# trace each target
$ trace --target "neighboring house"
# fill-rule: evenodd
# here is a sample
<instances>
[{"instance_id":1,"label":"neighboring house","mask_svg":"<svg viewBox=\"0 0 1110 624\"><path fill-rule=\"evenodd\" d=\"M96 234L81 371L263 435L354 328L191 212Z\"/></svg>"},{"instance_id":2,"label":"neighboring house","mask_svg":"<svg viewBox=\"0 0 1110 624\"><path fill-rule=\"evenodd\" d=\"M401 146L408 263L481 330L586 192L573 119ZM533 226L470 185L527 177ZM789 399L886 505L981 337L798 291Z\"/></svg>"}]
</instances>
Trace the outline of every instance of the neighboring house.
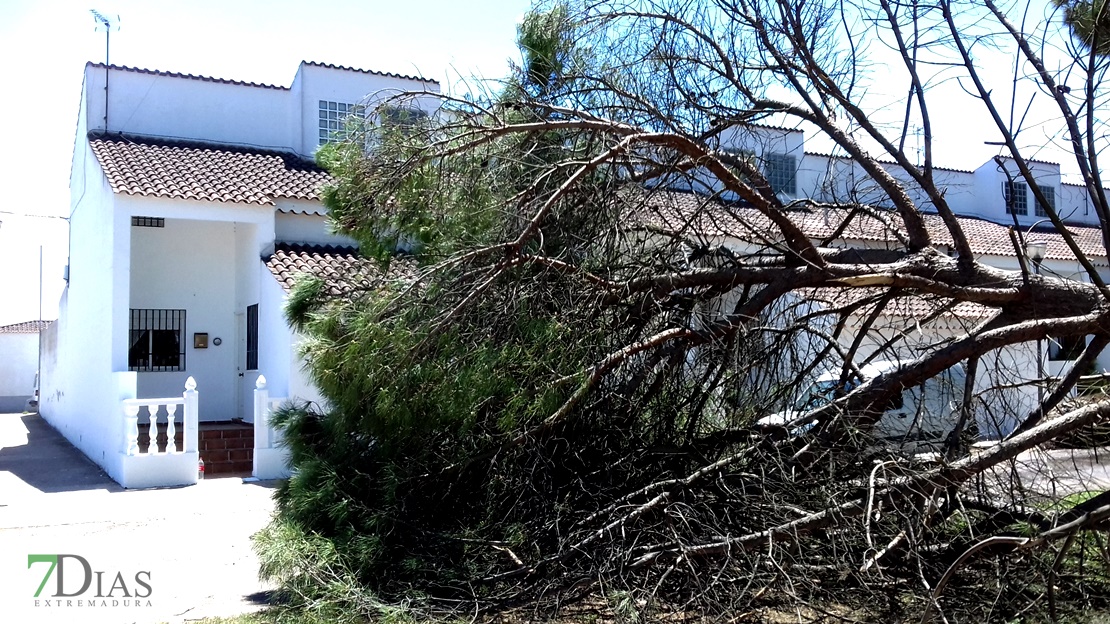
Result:
<instances>
[{"instance_id":1,"label":"neighboring house","mask_svg":"<svg viewBox=\"0 0 1110 624\"><path fill-rule=\"evenodd\" d=\"M1036 271L1088 282L1087 277L1011 160L989 161L973 171L939 168L934 174L978 261L1000 269L1017 270L1021 267L1010 230L1027 241L1045 243L1045 254ZM830 205L846 199L880 207L890 203L857 163L845 158L805 151L802 131L766 126L741 127L720 140L724 149L749 158L762 169L776 194L783 200L810 199ZM977 378L979 430L986 438L1008 434L1039 396L1034 380L1066 373L1086 343L1081 340L1060 338L991 352L982 360ZM776 231L769 219L725 192L710 177L696 174L683 186L687 192L656 193L648 207L656 226L685 233L706 248L723 247L742 253L756 252L767 245L766 233ZM876 305L864 305L851 314L844 331L839 334L839 345L847 352L867 322L858 353L863 358L897 335L901 346L894 356L916 358L916 348L957 336L988 319L993 311L973 304L954 305L938 297L902 296L875 319L868 319ZM902 249L891 228L874 215L837 208L809 207L801 201L790 208L791 217L817 245L836 248ZM1030 164L1043 196L1063 219L1072 235L1104 280L1110 280L1110 270L1096 214L1087 201L1083 187L1062 182L1058 164L1032 160ZM797 301L776 306L776 325L789 324L788 313L800 316L817 308L831 309L860 301L876 293L859 290L822 289L793 295ZM925 194L905 179L905 174L889 164L889 171L902 181L923 212L935 250L952 254L951 236ZM1099 356L1095 372L1110 369L1110 351ZM733 307L727 295L710 313L719 314ZM804 351L818 347L804 342L791 347ZM897 215L891 215L888 221L898 223Z\"/></svg>"},{"instance_id":2,"label":"neighboring house","mask_svg":"<svg viewBox=\"0 0 1110 624\"><path fill-rule=\"evenodd\" d=\"M343 136L345 116L370 114L378 100L403 91L438 92L436 81L303 61L289 87L89 63L85 69L71 173L70 249L67 285L60 302L59 317L43 341L41 414L58 430L125 487L195 483L198 454L197 424L235 421L254 422L270 405L255 406L263 374L267 395L315 400L295 350L297 339L281 315L290 275L280 260L288 249L316 259L306 270L322 272L351 260L352 241L329 232L318 192L331 178L311 160L319 145ZM175 431L185 436L178 453L143 453L142 434L152 403L163 435L167 435L167 412L174 409ZM242 453L214 453L210 456L233 469L242 468ZM255 431L255 446L271 433ZM182 391L194 382L196 394Z\"/></svg>"},{"instance_id":3,"label":"neighboring house","mask_svg":"<svg viewBox=\"0 0 1110 624\"><path fill-rule=\"evenodd\" d=\"M29 321L0 327L0 413L11 413L22 412L29 407L35 391L38 366L39 343L42 332L50 325L52 321Z\"/></svg>"}]
</instances>

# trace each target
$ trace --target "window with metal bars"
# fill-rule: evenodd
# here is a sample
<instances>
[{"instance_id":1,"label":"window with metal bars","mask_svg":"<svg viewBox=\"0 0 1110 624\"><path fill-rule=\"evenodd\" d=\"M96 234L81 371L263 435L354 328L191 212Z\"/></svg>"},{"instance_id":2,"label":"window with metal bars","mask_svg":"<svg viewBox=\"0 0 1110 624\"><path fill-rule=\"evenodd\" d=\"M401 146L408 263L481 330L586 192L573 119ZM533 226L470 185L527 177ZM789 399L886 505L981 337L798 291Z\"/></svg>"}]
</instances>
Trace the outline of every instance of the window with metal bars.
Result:
<instances>
[{"instance_id":1,"label":"window with metal bars","mask_svg":"<svg viewBox=\"0 0 1110 624\"><path fill-rule=\"evenodd\" d=\"M184 371L186 362L183 338L185 331L186 311L173 309L130 309L128 366L130 371L153 372Z\"/></svg>"},{"instance_id":2,"label":"window with metal bars","mask_svg":"<svg viewBox=\"0 0 1110 624\"><path fill-rule=\"evenodd\" d=\"M258 370L258 304L254 304L247 307L246 312L246 321L247 325L246 338L246 370Z\"/></svg>"},{"instance_id":3,"label":"window with metal bars","mask_svg":"<svg viewBox=\"0 0 1110 624\"><path fill-rule=\"evenodd\" d=\"M133 216L130 224L134 227L147 227L164 228L164 218L159 218L144 216Z\"/></svg>"}]
</instances>

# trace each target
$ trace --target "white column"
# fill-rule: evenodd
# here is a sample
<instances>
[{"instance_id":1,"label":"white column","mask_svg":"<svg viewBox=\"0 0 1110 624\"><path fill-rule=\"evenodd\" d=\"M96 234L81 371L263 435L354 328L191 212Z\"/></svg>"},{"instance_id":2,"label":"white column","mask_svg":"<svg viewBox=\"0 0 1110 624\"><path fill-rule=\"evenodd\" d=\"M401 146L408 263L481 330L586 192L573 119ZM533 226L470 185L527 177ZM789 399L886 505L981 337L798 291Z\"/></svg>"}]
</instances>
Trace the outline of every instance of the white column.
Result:
<instances>
[{"instance_id":1,"label":"white column","mask_svg":"<svg viewBox=\"0 0 1110 624\"><path fill-rule=\"evenodd\" d=\"M189 453L198 452L198 430L199 418L197 385L194 378L191 375L187 380L185 386L185 390L183 394L184 402L184 452Z\"/></svg>"}]
</instances>

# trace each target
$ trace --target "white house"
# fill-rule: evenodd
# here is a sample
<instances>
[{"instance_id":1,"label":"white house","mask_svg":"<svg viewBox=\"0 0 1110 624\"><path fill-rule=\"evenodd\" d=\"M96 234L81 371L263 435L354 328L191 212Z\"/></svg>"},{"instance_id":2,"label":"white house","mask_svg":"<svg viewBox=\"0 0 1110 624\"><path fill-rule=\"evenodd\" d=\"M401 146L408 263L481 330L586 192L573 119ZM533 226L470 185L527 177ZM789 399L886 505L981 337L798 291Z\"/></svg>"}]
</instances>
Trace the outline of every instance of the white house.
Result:
<instances>
[{"instance_id":1,"label":"white house","mask_svg":"<svg viewBox=\"0 0 1110 624\"><path fill-rule=\"evenodd\" d=\"M938 169L933 173L979 261L999 269L1016 270L1021 266L1010 231L1025 240L1045 243L1044 258L1034 266L1042 273L1086 281L1086 275L1010 158L988 161L973 171ZM849 199L882 208L890 203L858 164L847 158L805 151L804 133L795 129L756 125L729 129L720 138L722 149L751 158L762 170L776 193L782 200L811 199L831 205ZM1038 391L1034 379L1064 375L1083 348L1082 340L1061 338L993 352L981 362L978 377L980 431L991 437L1007 434L1016 426L1015 416L1033 407ZM696 171L684 185L687 192L654 195L651 207L655 224L699 239L700 245L725 247L741 253L757 252L775 229L769 219L726 192L709 176ZM901 357L914 357L914 348L957 336L989 318L990 310L973 304L960 304L943 312L938 298L906 297L886 309L862 337L858 355L866 357L893 336L900 336ZM1110 279L1110 270L1098 221L1083 187L1062 182L1059 164L1032 160L1030 165L1042 196L1058 213L1074 238L1104 280ZM892 231L877 218L837 208L811 208L800 202L791 211L791 218L811 240L827 247L896 249L902 247ZM900 179L923 212L934 248L949 255L952 250L951 236L926 195L891 162L887 170ZM798 316L812 310L811 306L840 307L850 295L862 299L866 292L829 291L805 293L805 307L796 309ZM874 306L857 309L840 338L841 348L849 350ZM1100 354L1096 369L1110 370L1110 352ZM715 312L733 308L726 296ZM728 206L704 210L715 203L719 195ZM798 343L791 348L817 348Z\"/></svg>"},{"instance_id":2,"label":"white house","mask_svg":"<svg viewBox=\"0 0 1110 624\"><path fill-rule=\"evenodd\" d=\"M28 407L36 386L36 376L38 369L39 342L41 332L50 325L51 321L30 321L0 326L0 413L11 413L22 412Z\"/></svg>"},{"instance_id":3,"label":"white house","mask_svg":"<svg viewBox=\"0 0 1110 624\"><path fill-rule=\"evenodd\" d=\"M282 457L266 420L272 397L317 398L296 354L297 338L281 317L284 299L296 273L315 272L337 283L373 278L373 268L356 255L353 242L328 231L318 193L329 177L311 161L317 147L342 135L344 116L374 109L375 102L400 91L438 92L438 84L426 79L304 62L288 87L97 64L86 65L71 172L70 261L58 319L43 335L41 413L51 424L125 487L195 483L198 459L204 455L207 470L252 471L261 477L282 474ZM937 173L981 260L1001 268L1016 268L1019 262L1008 235L1012 220L1048 245L1042 270L1074 278L1080 269L1052 227L1046 228L1025 183L1006 179L1006 160L989 162L974 171L941 170ZM805 152L804 134L792 129L754 126L736 129L722 140L728 149L756 157L783 198L878 198L857 164L841 157ZM1095 216L1083 201L1082 189L1061 182L1058 164L1034 163L1039 188L1065 218L1100 271L1110 274ZM1065 370L1075 346L1049 342L1040 358L1024 353L1000 353L991 368L1014 373L1024 380ZM930 340L976 320L974 309L958 307L939 322L921 302L906 302L905 309L884 320L887 330L907 332L926 323ZM740 247L751 244L744 232L770 229L753 210L733 205L730 216L696 225L704 241ZM890 230L862 215L825 245L881 248L893 244ZM685 220L711 187L695 179L691 193L675 192L657 206L659 220ZM828 239L843 215L800 211L796 216L813 240ZM947 235L937 216L926 215L938 249L946 251ZM925 212L931 209L925 195L909 186ZM431 97L413 104L426 113L433 105ZM1004 433L1013 423L994 423Z\"/></svg>"},{"instance_id":4,"label":"white house","mask_svg":"<svg viewBox=\"0 0 1110 624\"><path fill-rule=\"evenodd\" d=\"M282 471L273 460L271 432L255 418L270 406L261 396L316 398L296 356L295 337L282 318L288 266L272 258L312 259L300 268L326 273L351 261L352 241L328 232L318 191L330 178L311 159L317 147L343 134L345 116L373 110L376 102L402 91L438 92L436 81L303 61L289 87L89 63L84 72L71 173L70 249L67 285L60 302L59 318L43 339L41 414L57 429L126 488L191 483L197 479L198 455L207 452L206 467L238 472L251 467L250 453L228 440L206 446L205 440L238 437L235 422L254 423L254 473L267 477ZM141 430L154 410L161 435L181 440L168 448L143 443ZM198 423L228 423L201 437L198 443Z\"/></svg>"}]
</instances>

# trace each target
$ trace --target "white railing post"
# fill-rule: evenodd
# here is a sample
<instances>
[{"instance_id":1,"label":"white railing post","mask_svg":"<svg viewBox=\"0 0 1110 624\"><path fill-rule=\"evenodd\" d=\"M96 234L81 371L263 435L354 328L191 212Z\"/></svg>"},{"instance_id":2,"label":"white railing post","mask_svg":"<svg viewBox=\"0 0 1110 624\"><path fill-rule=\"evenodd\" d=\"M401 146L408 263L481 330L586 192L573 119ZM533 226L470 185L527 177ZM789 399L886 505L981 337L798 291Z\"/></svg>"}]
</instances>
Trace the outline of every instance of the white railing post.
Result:
<instances>
[{"instance_id":1,"label":"white railing post","mask_svg":"<svg viewBox=\"0 0 1110 624\"><path fill-rule=\"evenodd\" d=\"M184 423L184 452L189 453L198 452L198 430L199 418L197 385L195 379L190 375L185 384L185 390L183 394L184 402L184 412L183 417Z\"/></svg>"},{"instance_id":2,"label":"white railing post","mask_svg":"<svg viewBox=\"0 0 1110 624\"><path fill-rule=\"evenodd\" d=\"M138 430L137 426L138 414L140 408L138 404L132 402L124 401L124 414L125 418L124 429L125 437L124 441L125 451L125 455L132 456L138 454Z\"/></svg>"},{"instance_id":3,"label":"white railing post","mask_svg":"<svg viewBox=\"0 0 1110 624\"><path fill-rule=\"evenodd\" d=\"M255 449L266 449L271 448L271 439L269 393L264 375L259 375L256 381L256 386L254 393Z\"/></svg>"},{"instance_id":4,"label":"white railing post","mask_svg":"<svg viewBox=\"0 0 1110 624\"><path fill-rule=\"evenodd\" d=\"M157 435L158 431L157 426L157 414L159 410L159 405L155 403L147 406L148 411L149 431L149 435L148 454L157 454L158 450Z\"/></svg>"},{"instance_id":5,"label":"white railing post","mask_svg":"<svg viewBox=\"0 0 1110 624\"><path fill-rule=\"evenodd\" d=\"M167 438L166 453L174 453L178 451L176 444L176 439L175 416L177 405L172 403L166 405L167 415Z\"/></svg>"}]
</instances>

